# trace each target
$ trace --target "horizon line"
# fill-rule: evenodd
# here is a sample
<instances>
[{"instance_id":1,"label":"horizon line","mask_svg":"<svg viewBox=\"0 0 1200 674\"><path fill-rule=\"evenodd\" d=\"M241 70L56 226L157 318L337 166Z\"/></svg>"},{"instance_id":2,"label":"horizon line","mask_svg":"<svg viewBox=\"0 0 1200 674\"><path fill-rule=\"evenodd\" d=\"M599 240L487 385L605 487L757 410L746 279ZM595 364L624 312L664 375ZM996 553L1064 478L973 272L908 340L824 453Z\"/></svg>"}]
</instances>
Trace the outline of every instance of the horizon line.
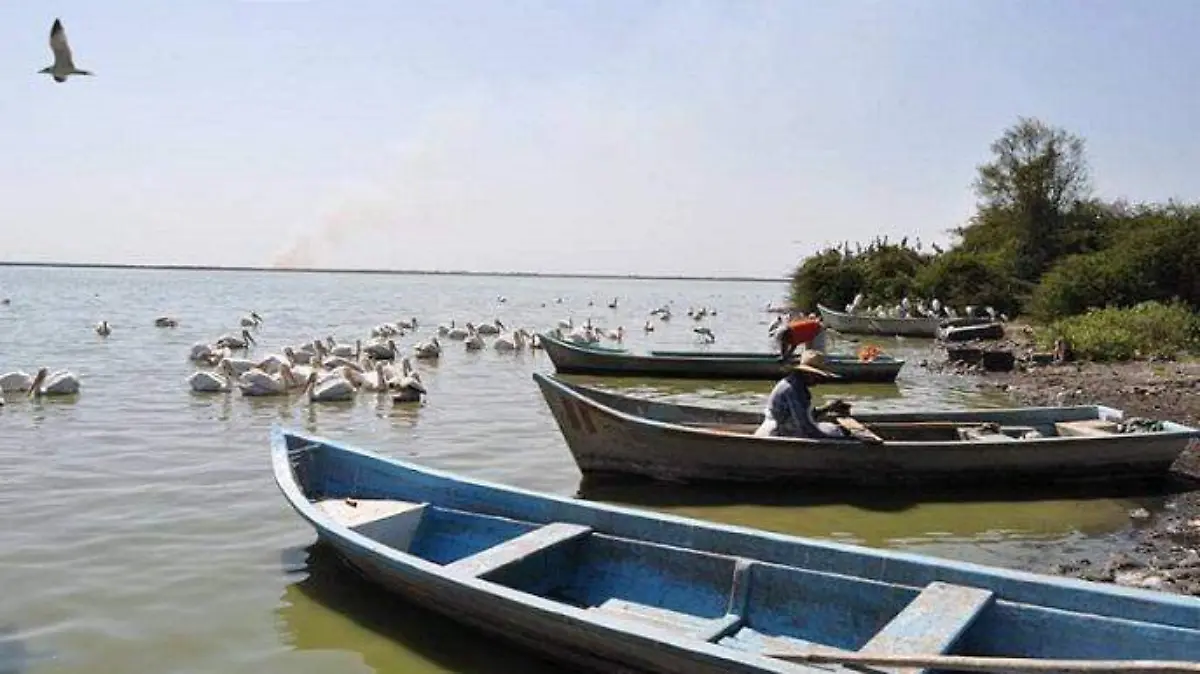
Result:
<instances>
[{"instance_id":1,"label":"horizon line","mask_svg":"<svg viewBox=\"0 0 1200 674\"><path fill-rule=\"evenodd\" d=\"M0 261L0 267L86 268L95 269L242 272L308 273L319 274L349 274L431 276L474 276L497 277L551 278L661 280L748 282L771 282L788 281L789 277L717 276L703 276L629 273L625 274L590 272L475 271L465 270L431 270L409 269L278 267L166 264L78 262Z\"/></svg>"}]
</instances>

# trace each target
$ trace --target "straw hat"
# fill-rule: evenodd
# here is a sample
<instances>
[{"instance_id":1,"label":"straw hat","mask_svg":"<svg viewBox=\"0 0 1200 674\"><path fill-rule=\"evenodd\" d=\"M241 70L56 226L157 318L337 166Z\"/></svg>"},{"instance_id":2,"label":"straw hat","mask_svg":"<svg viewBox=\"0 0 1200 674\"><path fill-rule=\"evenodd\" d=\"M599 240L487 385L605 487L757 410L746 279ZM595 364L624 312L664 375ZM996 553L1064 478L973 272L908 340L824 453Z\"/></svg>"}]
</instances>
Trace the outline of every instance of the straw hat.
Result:
<instances>
[{"instance_id":1,"label":"straw hat","mask_svg":"<svg viewBox=\"0 0 1200 674\"><path fill-rule=\"evenodd\" d=\"M840 376L824 369L826 366L826 361L825 354L821 351L805 349L801 355L799 361L790 366L792 370L811 373L830 378L840 378Z\"/></svg>"}]
</instances>

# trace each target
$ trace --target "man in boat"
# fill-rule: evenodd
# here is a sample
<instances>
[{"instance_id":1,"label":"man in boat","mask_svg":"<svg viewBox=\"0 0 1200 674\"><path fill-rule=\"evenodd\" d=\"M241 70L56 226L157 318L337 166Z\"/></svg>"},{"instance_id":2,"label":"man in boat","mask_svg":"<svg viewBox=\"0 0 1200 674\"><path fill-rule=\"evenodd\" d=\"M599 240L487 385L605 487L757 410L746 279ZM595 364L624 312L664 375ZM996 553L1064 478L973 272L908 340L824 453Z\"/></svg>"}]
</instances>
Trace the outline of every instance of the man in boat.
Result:
<instances>
[{"instance_id":1,"label":"man in boat","mask_svg":"<svg viewBox=\"0 0 1200 674\"><path fill-rule=\"evenodd\" d=\"M845 438L849 434L837 424L821 419L827 415L846 416L850 413L848 404L840 400L835 400L824 406L814 407L811 386L838 376L824 369L825 361L823 352L806 348L797 363L790 365L791 372L778 382L768 397L763 423L754 433L758 436L775 436L821 438Z\"/></svg>"},{"instance_id":2,"label":"man in boat","mask_svg":"<svg viewBox=\"0 0 1200 674\"><path fill-rule=\"evenodd\" d=\"M781 327L774 335L780 350L780 357L785 362L790 361L794 355L797 348L803 344L808 349L824 352L826 344L826 331L820 319L815 317L807 317L794 320Z\"/></svg>"}]
</instances>

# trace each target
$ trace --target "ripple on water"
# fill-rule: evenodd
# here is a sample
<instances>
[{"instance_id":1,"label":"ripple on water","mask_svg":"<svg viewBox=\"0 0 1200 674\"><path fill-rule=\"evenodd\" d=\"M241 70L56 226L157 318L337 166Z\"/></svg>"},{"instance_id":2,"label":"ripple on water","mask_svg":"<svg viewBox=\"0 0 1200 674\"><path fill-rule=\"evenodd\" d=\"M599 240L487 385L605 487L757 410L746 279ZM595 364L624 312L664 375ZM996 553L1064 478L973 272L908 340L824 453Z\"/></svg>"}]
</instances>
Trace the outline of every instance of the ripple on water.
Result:
<instances>
[{"instance_id":1,"label":"ripple on water","mask_svg":"<svg viewBox=\"0 0 1200 674\"><path fill-rule=\"evenodd\" d=\"M71 400L33 400L11 395L0 412L0 506L6 516L0 535L0 670L13 661L33 672L154 671L191 672L537 672L551 668L402 603L391 602L332 564L314 562L308 548L315 537L283 501L270 474L267 431L276 422L477 477L563 494L575 494L581 480L530 374L551 369L545 354L466 353L461 343L447 340L440 364L418 363L430 393L426 405L393 406L387 397L362 396L351 404L313 406L297 399L247 399L237 395L192 395L187 388L189 346L239 329L236 319L253 308L265 317L258 354L326 335L351 342L379 322L416 315L423 326L418 335L396 340L404 351L444 322L501 319L507 324L547 329L562 317L625 325L630 348L694 348L693 321L660 322L649 336L637 331L650 309L672 300L680 315L688 306L713 305L721 312L710 322L724 350L766 349L764 305L784 295L783 284L40 269L0 267L0 285L14 302L0 309L0 371L69 368L81 375L82 393ZM1125 521L1118 501L1043 507L1006 504L904 506L893 510L787 501L763 503L746 494L725 502L653 487L598 498L776 530L992 560L1029 558L1044 538L1079 545ZM929 342L883 340L887 349L910 360L896 386L825 388L864 410L1003 404L998 396L983 396L965 379L931 374L914 365L929 351ZM613 379L589 381L662 398L758 409L771 382L678 382ZM176 329L155 329L151 321L164 313L181 319ZM97 338L91 327L104 318L114 327L110 338ZM622 298L619 310L604 306L613 295Z\"/></svg>"}]
</instances>

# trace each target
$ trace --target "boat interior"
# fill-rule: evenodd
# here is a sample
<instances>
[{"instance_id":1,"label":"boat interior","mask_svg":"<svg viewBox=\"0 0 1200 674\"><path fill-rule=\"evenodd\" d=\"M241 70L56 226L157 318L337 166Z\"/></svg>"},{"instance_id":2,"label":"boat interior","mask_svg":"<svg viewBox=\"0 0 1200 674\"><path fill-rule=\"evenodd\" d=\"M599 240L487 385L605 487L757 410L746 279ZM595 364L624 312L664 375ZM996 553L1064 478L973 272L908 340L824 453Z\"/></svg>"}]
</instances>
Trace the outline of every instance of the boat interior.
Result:
<instances>
[{"instance_id":1,"label":"boat interior","mask_svg":"<svg viewBox=\"0 0 1200 674\"><path fill-rule=\"evenodd\" d=\"M1119 433L1118 422L1099 419L1004 425L996 422L970 421L861 421L853 417L840 417L835 421L856 437L869 440L900 442L1012 442L1024 439L1055 437L1103 437ZM760 424L752 423L694 422L682 422L685 426L738 434L753 434Z\"/></svg>"},{"instance_id":2,"label":"boat interior","mask_svg":"<svg viewBox=\"0 0 1200 674\"><path fill-rule=\"evenodd\" d=\"M317 482L304 488L311 503L332 520L396 551L439 565L446 574L479 579L584 611L605 626L622 625L642 634L651 629L678 639L706 642L738 651L783 658L798 652L851 652L902 655L970 654L975 655L1074 658L1111 652L1110 639L1128 637L1135 628L1139 638L1127 650L1138 658L1193 651L1200 646L1200 632L1007 601L986 589L941 582L911 586L614 536L580 524L558 521L542 523L442 505L420 498L435 493L428 484L405 487L405 481L365 478L373 487L362 487L366 466L324 466Z\"/></svg>"}]
</instances>

